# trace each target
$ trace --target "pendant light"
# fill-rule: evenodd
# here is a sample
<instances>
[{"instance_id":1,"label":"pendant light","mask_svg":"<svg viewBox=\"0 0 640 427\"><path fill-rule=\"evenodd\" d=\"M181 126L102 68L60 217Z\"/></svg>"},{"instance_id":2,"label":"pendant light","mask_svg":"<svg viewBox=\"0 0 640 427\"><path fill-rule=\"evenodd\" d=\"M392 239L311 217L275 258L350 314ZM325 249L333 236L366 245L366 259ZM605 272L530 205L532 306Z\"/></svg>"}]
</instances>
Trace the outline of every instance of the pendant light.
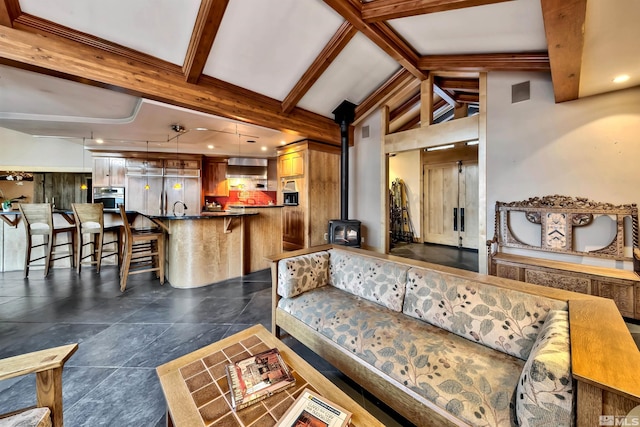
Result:
<instances>
[{"instance_id":1,"label":"pendant light","mask_svg":"<svg viewBox=\"0 0 640 427\"><path fill-rule=\"evenodd\" d=\"M85 142L86 138L83 137L83 141L82 158L82 172L84 175L85 169ZM81 176L82 182L80 188L80 190L87 190L87 186L83 175L82 178Z\"/></svg>"},{"instance_id":2,"label":"pendant light","mask_svg":"<svg viewBox=\"0 0 640 427\"><path fill-rule=\"evenodd\" d=\"M176 165L178 165L180 164L179 159L179 135L177 135L176 138ZM173 185L173 189L178 190L182 188L182 185L180 181L178 181Z\"/></svg>"},{"instance_id":3,"label":"pendant light","mask_svg":"<svg viewBox=\"0 0 640 427\"><path fill-rule=\"evenodd\" d=\"M149 190L150 189L149 182L149 143L150 142L146 141L146 162L145 166L146 176L146 183L144 188L145 190Z\"/></svg>"}]
</instances>

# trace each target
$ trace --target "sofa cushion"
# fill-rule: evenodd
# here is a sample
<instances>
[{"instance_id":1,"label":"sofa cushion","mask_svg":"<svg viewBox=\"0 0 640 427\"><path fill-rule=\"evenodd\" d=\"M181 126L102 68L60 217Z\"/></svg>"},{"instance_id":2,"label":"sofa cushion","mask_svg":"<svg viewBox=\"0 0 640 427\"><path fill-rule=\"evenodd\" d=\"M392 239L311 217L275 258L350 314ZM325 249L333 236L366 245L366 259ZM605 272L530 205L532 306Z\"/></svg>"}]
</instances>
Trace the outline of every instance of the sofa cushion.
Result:
<instances>
[{"instance_id":1,"label":"sofa cushion","mask_svg":"<svg viewBox=\"0 0 640 427\"><path fill-rule=\"evenodd\" d=\"M428 400L471 425L502 426L515 425L513 402L516 385L524 364L522 360L475 343L450 332L397 312L386 309L377 304L349 294L330 286L325 286L288 299L280 299L278 307L302 321L350 353L376 368L383 376L399 387L406 387L422 399Z\"/></svg>"},{"instance_id":2,"label":"sofa cushion","mask_svg":"<svg viewBox=\"0 0 640 427\"><path fill-rule=\"evenodd\" d=\"M516 415L520 426L537 426L542 425L569 426L573 424L572 410L573 406L573 383L571 373L571 365L568 312L559 310L552 310L548 315L522 371L516 392Z\"/></svg>"},{"instance_id":3,"label":"sofa cushion","mask_svg":"<svg viewBox=\"0 0 640 427\"><path fill-rule=\"evenodd\" d=\"M329 252L323 251L280 260L278 264L278 294L283 297L288 298L292 297L301 293L327 284L329 276Z\"/></svg>"},{"instance_id":4,"label":"sofa cushion","mask_svg":"<svg viewBox=\"0 0 640 427\"><path fill-rule=\"evenodd\" d=\"M403 312L408 315L415 317L492 348L526 360L549 311L554 310L567 310L566 302L504 288L484 284L471 280L441 272L422 268L411 268L408 273L408 280Z\"/></svg>"},{"instance_id":5,"label":"sofa cushion","mask_svg":"<svg viewBox=\"0 0 640 427\"><path fill-rule=\"evenodd\" d=\"M395 311L401 311L404 298L408 267L392 262L348 252L330 249L330 285L384 306Z\"/></svg>"}]
</instances>

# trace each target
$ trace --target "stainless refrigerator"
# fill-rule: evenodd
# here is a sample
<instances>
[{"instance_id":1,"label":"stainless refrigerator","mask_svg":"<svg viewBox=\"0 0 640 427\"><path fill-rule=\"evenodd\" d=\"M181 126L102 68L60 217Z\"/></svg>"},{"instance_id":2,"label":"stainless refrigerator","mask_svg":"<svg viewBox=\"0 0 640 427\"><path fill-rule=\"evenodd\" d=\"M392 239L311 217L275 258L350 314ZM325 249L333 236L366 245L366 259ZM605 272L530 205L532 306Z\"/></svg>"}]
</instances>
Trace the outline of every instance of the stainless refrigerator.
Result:
<instances>
[{"instance_id":1,"label":"stainless refrigerator","mask_svg":"<svg viewBox=\"0 0 640 427\"><path fill-rule=\"evenodd\" d=\"M197 215L201 213L201 182L200 171L196 169L173 169L149 168L145 170L135 169L127 170L126 177L126 198L125 205L127 210L137 211L152 215L170 216L174 214ZM185 210L179 202L183 202L187 206Z\"/></svg>"}]
</instances>

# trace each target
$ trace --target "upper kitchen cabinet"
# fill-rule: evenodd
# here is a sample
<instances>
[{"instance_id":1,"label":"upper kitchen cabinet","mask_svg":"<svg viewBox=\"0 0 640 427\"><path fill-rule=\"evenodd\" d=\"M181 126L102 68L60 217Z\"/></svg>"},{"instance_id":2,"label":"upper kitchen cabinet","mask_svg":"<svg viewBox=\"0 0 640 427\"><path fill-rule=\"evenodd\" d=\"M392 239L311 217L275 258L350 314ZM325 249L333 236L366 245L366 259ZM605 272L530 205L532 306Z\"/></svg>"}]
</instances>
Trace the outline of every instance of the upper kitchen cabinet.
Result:
<instances>
[{"instance_id":1,"label":"upper kitchen cabinet","mask_svg":"<svg viewBox=\"0 0 640 427\"><path fill-rule=\"evenodd\" d=\"M300 176L304 174L304 154L300 152L293 152L279 156L279 177L289 177Z\"/></svg>"},{"instance_id":2,"label":"upper kitchen cabinet","mask_svg":"<svg viewBox=\"0 0 640 427\"><path fill-rule=\"evenodd\" d=\"M223 159L206 159L204 163L204 192L205 196L225 197L229 197L229 188L226 176L227 162Z\"/></svg>"},{"instance_id":3,"label":"upper kitchen cabinet","mask_svg":"<svg viewBox=\"0 0 640 427\"><path fill-rule=\"evenodd\" d=\"M126 162L124 158L102 157L93 157L93 176L92 178L94 187L107 187L112 186L121 187L125 185L125 168Z\"/></svg>"}]
</instances>

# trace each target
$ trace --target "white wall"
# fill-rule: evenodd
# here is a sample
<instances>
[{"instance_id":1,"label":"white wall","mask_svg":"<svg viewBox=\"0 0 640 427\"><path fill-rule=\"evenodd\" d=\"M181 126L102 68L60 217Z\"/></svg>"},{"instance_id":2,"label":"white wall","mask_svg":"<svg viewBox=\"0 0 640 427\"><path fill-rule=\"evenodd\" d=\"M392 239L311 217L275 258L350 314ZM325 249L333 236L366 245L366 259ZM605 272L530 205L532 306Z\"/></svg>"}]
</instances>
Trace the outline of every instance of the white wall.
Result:
<instances>
[{"instance_id":1,"label":"white wall","mask_svg":"<svg viewBox=\"0 0 640 427\"><path fill-rule=\"evenodd\" d=\"M40 172L92 172L92 158L90 152L85 151L84 168L82 154L82 139L73 142L69 140L54 138L36 138L30 135L0 127L0 170L13 171Z\"/></svg>"},{"instance_id":2,"label":"white wall","mask_svg":"<svg viewBox=\"0 0 640 427\"><path fill-rule=\"evenodd\" d=\"M511 73L493 72L488 74L487 113L487 238L492 238L494 231L494 207L496 201L517 201L531 197L557 194L586 197L598 201L619 204L640 203L639 167L640 163L640 87L558 104L554 102L552 82L549 75L544 73ZM351 183L350 216L362 220L366 230L366 245L383 250L382 229L382 155L381 115L377 111L355 128L355 145L350 150L350 177ZM531 81L531 100L511 105L511 85L525 81ZM361 126L369 126L370 138L361 138Z\"/></svg>"},{"instance_id":3,"label":"white wall","mask_svg":"<svg viewBox=\"0 0 640 427\"><path fill-rule=\"evenodd\" d=\"M421 189L420 185L421 179L420 150L416 150L397 153L394 157L389 157L389 179L388 188L391 188L391 184L397 177L404 181L406 187L408 202L408 209L414 233L415 238L421 239L421 220L420 215Z\"/></svg>"},{"instance_id":4,"label":"white wall","mask_svg":"<svg viewBox=\"0 0 640 427\"><path fill-rule=\"evenodd\" d=\"M558 104L554 103L553 90L550 76L544 73L489 73L487 103L487 237L494 236L494 209L496 201L517 201L536 196L561 195L586 197L595 201L617 204L640 203L639 169L640 159L640 87ZM511 85L531 81L531 99L511 105Z\"/></svg>"},{"instance_id":5,"label":"white wall","mask_svg":"<svg viewBox=\"0 0 640 427\"><path fill-rule=\"evenodd\" d=\"M362 236L365 240L363 245L370 249L382 252L384 250L383 237L384 215L382 210L383 198L383 185L381 157L382 150L381 115L379 111L372 114L355 128L354 146L350 147L349 154L349 180L350 185L349 198L349 219L359 219L362 223ZM362 126L369 126L369 138L362 138Z\"/></svg>"}]
</instances>

